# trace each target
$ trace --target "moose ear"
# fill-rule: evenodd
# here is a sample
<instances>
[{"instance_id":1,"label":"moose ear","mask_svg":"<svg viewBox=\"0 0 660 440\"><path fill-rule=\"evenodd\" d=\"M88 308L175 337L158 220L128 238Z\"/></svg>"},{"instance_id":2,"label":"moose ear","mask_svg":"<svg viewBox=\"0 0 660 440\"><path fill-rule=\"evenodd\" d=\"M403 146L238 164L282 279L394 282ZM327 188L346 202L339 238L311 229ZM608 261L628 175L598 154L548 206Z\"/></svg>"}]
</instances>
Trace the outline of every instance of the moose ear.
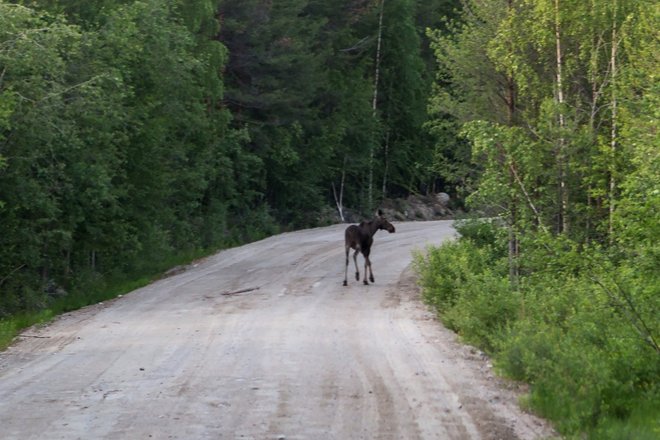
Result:
<instances>
[{"instance_id":1,"label":"moose ear","mask_svg":"<svg viewBox=\"0 0 660 440\"><path fill-rule=\"evenodd\" d=\"M380 218L381 217L383 216L383 213L381 209L378 209L377 214Z\"/></svg>"}]
</instances>

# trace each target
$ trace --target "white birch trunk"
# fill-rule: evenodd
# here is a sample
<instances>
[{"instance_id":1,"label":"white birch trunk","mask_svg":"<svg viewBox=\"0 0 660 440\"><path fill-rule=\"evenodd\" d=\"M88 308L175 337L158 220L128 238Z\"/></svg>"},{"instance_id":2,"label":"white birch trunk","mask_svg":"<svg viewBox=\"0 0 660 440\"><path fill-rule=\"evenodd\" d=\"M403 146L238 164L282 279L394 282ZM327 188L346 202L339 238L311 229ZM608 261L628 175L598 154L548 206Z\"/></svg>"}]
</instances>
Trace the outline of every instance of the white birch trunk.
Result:
<instances>
[{"instance_id":1,"label":"white birch trunk","mask_svg":"<svg viewBox=\"0 0 660 440\"><path fill-rule=\"evenodd\" d=\"M372 104L373 117L376 118L377 106L378 91L380 68L381 51L382 37L382 29L384 10L384 0L381 0L381 7L379 19L379 23L375 67L374 90ZM374 161L374 147L372 142L370 149L369 164L368 200L368 209L373 210L373 189Z\"/></svg>"},{"instance_id":2,"label":"white birch trunk","mask_svg":"<svg viewBox=\"0 0 660 440\"><path fill-rule=\"evenodd\" d=\"M332 182L332 186L333 194L339 215L342 222L345 222L345 219L343 211L343 197L344 187L346 172L346 168L347 156L345 156L343 163L339 194L337 193L334 182Z\"/></svg>"},{"instance_id":3,"label":"white birch trunk","mask_svg":"<svg viewBox=\"0 0 660 440\"><path fill-rule=\"evenodd\" d=\"M566 147L563 133L559 137L558 153L557 157L558 163L559 177L560 217L561 219L560 232L565 233L569 232L570 226L568 216L568 195L567 174L568 161L566 155ZM561 132L565 127L565 116L563 112L563 106L565 102L563 88L563 65L561 39L560 0L555 0L555 30L556 52L556 78L557 86L556 97L560 108L559 113L559 125Z\"/></svg>"},{"instance_id":4,"label":"white birch trunk","mask_svg":"<svg viewBox=\"0 0 660 440\"><path fill-rule=\"evenodd\" d=\"M618 144L617 107L616 81L617 79L617 64L618 38L616 21L617 19L617 0L613 0L612 46L610 55L611 73L611 97L612 101L611 105L612 113L611 140L610 144L611 148L612 159L609 184L609 223L608 231L611 240L613 235L613 221L615 206L616 176L615 177L616 167L616 162L615 158Z\"/></svg>"}]
</instances>

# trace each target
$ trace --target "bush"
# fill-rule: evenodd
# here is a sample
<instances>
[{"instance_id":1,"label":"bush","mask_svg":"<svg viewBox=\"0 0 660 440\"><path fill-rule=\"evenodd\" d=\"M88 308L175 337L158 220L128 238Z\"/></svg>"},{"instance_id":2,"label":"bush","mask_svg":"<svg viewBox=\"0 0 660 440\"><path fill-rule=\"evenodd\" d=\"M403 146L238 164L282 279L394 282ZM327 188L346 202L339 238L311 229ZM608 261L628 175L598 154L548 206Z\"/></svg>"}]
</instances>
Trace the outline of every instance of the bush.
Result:
<instances>
[{"instance_id":1,"label":"bush","mask_svg":"<svg viewBox=\"0 0 660 440\"><path fill-rule=\"evenodd\" d=\"M657 319L660 302L658 275L643 269L652 265L645 256L637 254L635 260L607 256L602 249L579 247L561 237L525 237L521 266L524 270L514 288L508 280L507 258L502 258L499 233L481 225L471 225L460 240L429 249L425 256L419 255L415 259L424 299L437 310L443 322L465 340L491 353L498 369L507 376L527 382L532 386L524 404L553 421L561 433L569 437L587 434L594 439L658 438L659 429L656 415L660 400L660 357L656 343L660 324Z\"/></svg>"},{"instance_id":2,"label":"bush","mask_svg":"<svg viewBox=\"0 0 660 440\"><path fill-rule=\"evenodd\" d=\"M458 296L453 307L447 310L443 317L443 321L451 328L456 330L466 342L478 346L489 353L493 353L495 345L501 336L500 334L517 315L520 305L519 296L511 292L508 280L487 268L484 273L470 276L464 285L460 287Z\"/></svg>"},{"instance_id":3,"label":"bush","mask_svg":"<svg viewBox=\"0 0 660 440\"><path fill-rule=\"evenodd\" d=\"M507 273L506 260L500 258L492 250L497 248L492 242L484 248L470 239L464 238L458 241L446 243L437 248L430 248L425 256L418 255L415 260L425 301L436 309L445 325L460 334L464 340L479 346L486 351L492 351L497 334L505 328L510 320L515 316L519 307L519 299L515 294L511 294Z\"/></svg>"},{"instance_id":4,"label":"bush","mask_svg":"<svg viewBox=\"0 0 660 440\"><path fill-rule=\"evenodd\" d=\"M625 418L606 418L594 429L589 433L589 437L596 440L655 440L660 438L660 419L657 414L660 414L660 393L656 393L647 399L645 398L639 403L634 406L629 417Z\"/></svg>"},{"instance_id":5,"label":"bush","mask_svg":"<svg viewBox=\"0 0 660 440\"><path fill-rule=\"evenodd\" d=\"M413 262L420 277L419 281L422 287L424 300L437 309L441 313L454 306L462 288L473 274L482 273L490 263L490 255L487 250L480 248L470 241L459 241L457 242L448 242L436 248L429 248L426 255L417 254Z\"/></svg>"},{"instance_id":6,"label":"bush","mask_svg":"<svg viewBox=\"0 0 660 440\"><path fill-rule=\"evenodd\" d=\"M465 219L459 220L454 223L454 227L461 237L469 240L480 247L493 246L502 238L503 229L498 224L500 219L485 219L477 218L475 219Z\"/></svg>"}]
</instances>

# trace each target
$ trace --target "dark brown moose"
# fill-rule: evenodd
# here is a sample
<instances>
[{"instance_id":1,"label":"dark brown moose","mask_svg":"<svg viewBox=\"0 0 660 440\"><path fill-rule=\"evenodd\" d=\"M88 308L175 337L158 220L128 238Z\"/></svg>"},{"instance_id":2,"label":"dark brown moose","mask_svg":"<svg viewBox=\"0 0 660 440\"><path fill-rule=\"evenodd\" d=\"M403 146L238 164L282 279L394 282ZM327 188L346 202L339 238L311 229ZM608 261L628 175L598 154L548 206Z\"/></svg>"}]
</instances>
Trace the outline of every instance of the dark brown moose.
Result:
<instances>
[{"instance_id":1,"label":"dark brown moose","mask_svg":"<svg viewBox=\"0 0 660 440\"><path fill-rule=\"evenodd\" d=\"M369 279L373 284L374 278L369 257L374 235L379 229L386 230L390 233L395 233L395 228L383 215L382 211L379 210L376 217L370 221L364 221L357 225L351 225L346 228L345 233L345 252L346 256L345 277L343 285L347 287L347 276L349 261L349 252L351 248L355 250L353 257L355 263L356 273L355 271L356 280L359 281L360 277L357 261L357 256L360 251L365 259L365 266L363 283L368 286L367 275L367 271L369 271Z\"/></svg>"}]
</instances>

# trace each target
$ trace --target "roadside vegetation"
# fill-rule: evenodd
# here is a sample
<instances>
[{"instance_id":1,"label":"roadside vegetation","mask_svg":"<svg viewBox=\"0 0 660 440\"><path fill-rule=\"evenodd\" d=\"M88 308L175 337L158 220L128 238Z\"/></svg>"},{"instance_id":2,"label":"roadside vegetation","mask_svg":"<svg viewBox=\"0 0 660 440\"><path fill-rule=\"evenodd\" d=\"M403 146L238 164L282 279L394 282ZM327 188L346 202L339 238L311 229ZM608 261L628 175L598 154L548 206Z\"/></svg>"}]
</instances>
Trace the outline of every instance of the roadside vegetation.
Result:
<instances>
[{"instance_id":1,"label":"roadside vegetation","mask_svg":"<svg viewBox=\"0 0 660 440\"><path fill-rule=\"evenodd\" d=\"M505 376L531 384L530 393L521 404L529 409L553 421L557 429L569 438L580 438L584 432L597 439L657 439L660 425L657 415L660 411L660 353L657 338L660 328L657 316L660 309L660 277L657 272L657 257L623 254L610 248L608 256L598 247L581 247L570 241L551 236L535 236L524 240L524 249L520 255L520 274L513 285L509 277L506 228L486 221L471 219L456 223L462 238L416 256L416 262L425 301L436 309L442 322L460 335L465 342L479 347L492 356L497 369Z\"/></svg>"},{"instance_id":2,"label":"roadside vegetation","mask_svg":"<svg viewBox=\"0 0 660 440\"><path fill-rule=\"evenodd\" d=\"M449 36L437 36L434 45L440 68L439 82L431 107L437 116L434 127L455 131L470 160L463 163L471 218L455 222L461 238L415 257L425 300L438 311L440 319L469 343L489 352L501 373L532 386L522 404L553 421L558 430L568 438L620 439L651 439L660 437L660 179L659 92L658 88L660 9L656 1L526 1L464 2L466 12Z\"/></svg>"}]
</instances>

